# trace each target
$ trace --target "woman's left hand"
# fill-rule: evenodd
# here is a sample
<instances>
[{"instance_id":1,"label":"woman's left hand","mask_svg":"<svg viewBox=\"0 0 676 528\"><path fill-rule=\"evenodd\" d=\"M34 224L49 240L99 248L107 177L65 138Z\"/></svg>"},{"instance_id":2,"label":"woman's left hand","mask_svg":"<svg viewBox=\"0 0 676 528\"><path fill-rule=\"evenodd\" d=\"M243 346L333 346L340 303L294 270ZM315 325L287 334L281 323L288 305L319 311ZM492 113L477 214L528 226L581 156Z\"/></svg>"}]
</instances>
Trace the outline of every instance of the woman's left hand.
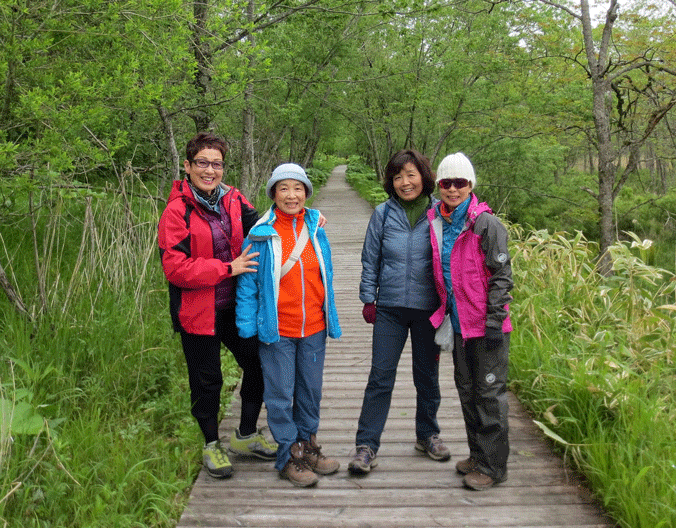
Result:
<instances>
[{"instance_id":1,"label":"woman's left hand","mask_svg":"<svg viewBox=\"0 0 676 528\"><path fill-rule=\"evenodd\" d=\"M244 273L249 273L257 271L258 262L251 259L259 256L259 252L255 252L248 254L252 246L250 243L244 250L241 255L231 262L231 275L234 276Z\"/></svg>"},{"instance_id":2,"label":"woman's left hand","mask_svg":"<svg viewBox=\"0 0 676 528\"><path fill-rule=\"evenodd\" d=\"M504 335L502 331L491 327L486 327L485 333L485 337L486 345L488 350L496 350L501 346L504 339Z\"/></svg>"}]
</instances>

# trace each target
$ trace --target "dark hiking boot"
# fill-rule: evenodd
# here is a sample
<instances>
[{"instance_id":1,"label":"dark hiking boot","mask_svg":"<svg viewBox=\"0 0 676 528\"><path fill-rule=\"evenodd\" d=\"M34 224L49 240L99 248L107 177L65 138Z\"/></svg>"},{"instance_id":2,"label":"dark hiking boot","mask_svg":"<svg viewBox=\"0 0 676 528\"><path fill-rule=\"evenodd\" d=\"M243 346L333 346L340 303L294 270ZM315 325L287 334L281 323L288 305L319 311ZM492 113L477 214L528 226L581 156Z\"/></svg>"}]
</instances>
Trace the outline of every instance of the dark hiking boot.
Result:
<instances>
[{"instance_id":1,"label":"dark hiking boot","mask_svg":"<svg viewBox=\"0 0 676 528\"><path fill-rule=\"evenodd\" d=\"M465 475L470 473L474 471L476 467L476 460L472 457L467 458L456 463L456 469L458 473Z\"/></svg>"},{"instance_id":2,"label":"dark hiking boot","mask_svg":"<svg viewBox=\"0 0 676 528\"><path fill-rule=\"evenodd\" d=\"M507 480L506 476L499 480L497 480L476 470L468 474L463 478L463 482L466 487L478 491L483 491L488 489Z\"/></svg>"}]
</instances>

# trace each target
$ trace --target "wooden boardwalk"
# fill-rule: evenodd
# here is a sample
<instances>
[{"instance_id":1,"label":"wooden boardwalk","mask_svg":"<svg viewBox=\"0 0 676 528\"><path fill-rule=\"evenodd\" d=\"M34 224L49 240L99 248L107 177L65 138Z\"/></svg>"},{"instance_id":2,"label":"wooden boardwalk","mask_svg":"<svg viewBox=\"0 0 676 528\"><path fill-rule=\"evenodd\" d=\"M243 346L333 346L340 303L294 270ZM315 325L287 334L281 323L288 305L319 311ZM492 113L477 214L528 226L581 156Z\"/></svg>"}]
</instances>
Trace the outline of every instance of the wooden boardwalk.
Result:
<instances>
[{"instance_id":1,"label":"wooden boardwalk","mask_svg":"<svg viewBox=\"0 0 676 528\"><path fill-rule=\"evenodd\" d=\"M178 527L347 527L362 528L433 527L604 528L613 526L587 492L554 456L539 432L516 399L510 394L510 438L509 481L482 493L465 489L454 463L468 455L464 426L453 380L451 357L442 354L441 380L442 403L438 416L442 437L452 452L451 462L435 462L415 451L415 393L411 372L410 346L405 350L401 360L391 408L378 455L380 465L367 477L355 478L347 473L365 386L369 372L371 329L362 319L358 288L361 269L360 256L363 237L372 209L344 181L344 167L338 167L313 204L328 217L327 232L332 245L335 274L334 284L343 338L328 341L318 439L326 455L341 460L339 473L323 477L315 488L301 489L278 477L272 463L232 456L235 475L227 480L212 479L202 469L196 481L188 504L179 522ZM221 436L227 439L238 422L240 399L236 396L230 413L221 424Z\"/></svg>"}]
</instances>

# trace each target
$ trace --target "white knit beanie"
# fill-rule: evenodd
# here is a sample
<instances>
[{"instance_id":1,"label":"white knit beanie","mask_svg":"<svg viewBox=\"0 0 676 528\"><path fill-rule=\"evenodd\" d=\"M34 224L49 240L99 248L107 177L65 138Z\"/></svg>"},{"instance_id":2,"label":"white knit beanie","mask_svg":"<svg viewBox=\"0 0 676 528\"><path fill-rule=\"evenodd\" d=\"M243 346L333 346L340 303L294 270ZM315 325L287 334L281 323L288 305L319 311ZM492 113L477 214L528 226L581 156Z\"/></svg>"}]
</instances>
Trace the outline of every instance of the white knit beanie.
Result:
<instances>
[{"instance_id":1,"label":"white knit beanie","mask_svg":"<svg viewBox=\"0 0 676 528\"><path fill-rule=\"evenodd\" d=\"M476 184L476 178L473 166L468 158L463 153L460 152L448 155L440 162L437 170L436 183L443 179L456 178L463 178L469 180L473 189Z\"/></svg>"},{"instance_id":2,"label":"white knit beanie","mask_svg":"<svg viewBox=\"0 0 676 528\"><path fill-rule=\"evenodd\" d=\"M266 193L269 198L274 200L273 189L274 185L278 182L285 179L292 179L297 180L303 183L307 189L307 194L306 198L310 198L313 193L313 186L302 167L293 163L285 163L275 168L266 186Z\"/></svg>"}]
</instances>

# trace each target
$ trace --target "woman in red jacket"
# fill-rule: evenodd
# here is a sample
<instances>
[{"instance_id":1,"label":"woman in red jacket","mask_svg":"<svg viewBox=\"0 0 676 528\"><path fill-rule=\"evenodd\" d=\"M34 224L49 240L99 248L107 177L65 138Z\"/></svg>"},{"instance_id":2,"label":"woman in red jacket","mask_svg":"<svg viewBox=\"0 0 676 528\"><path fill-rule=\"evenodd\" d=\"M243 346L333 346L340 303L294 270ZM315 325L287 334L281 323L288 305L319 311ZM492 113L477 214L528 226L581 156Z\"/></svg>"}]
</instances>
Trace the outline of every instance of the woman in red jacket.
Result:
<instances>
[{"instance_id":1,"label":"woman in red jacket","mask_svg":"<svg viewBox=\"0 0 676 528\"><path fill-rule=\"evenodd\" d=\"M188 370L191 395L192 413L204 434L203 463L208 473L215 478L226 478L232 475L232 466L218 435L220 394L223 383L220 358L221 343L225 345L232 353L243 372L240 394L242 401L239 427L231 434L229 450L238 454L255 456L267 460L275 460L277 446L266 439L257 425L263 401L264 385L256 338L244 339L239 337L235 322L235 277L240 274L256 272L258 253L249 253L249 248L241 249L243 239L258 219L258 213L238 189L222 184L224 162L227 146L222 139L208 133L200 133L187 143L184 165L187 179L174 181L167 205L159 221L158 240L163 271L169 283L170 309L174 330L180 333Z\"/></svg>"}]
</instances>

